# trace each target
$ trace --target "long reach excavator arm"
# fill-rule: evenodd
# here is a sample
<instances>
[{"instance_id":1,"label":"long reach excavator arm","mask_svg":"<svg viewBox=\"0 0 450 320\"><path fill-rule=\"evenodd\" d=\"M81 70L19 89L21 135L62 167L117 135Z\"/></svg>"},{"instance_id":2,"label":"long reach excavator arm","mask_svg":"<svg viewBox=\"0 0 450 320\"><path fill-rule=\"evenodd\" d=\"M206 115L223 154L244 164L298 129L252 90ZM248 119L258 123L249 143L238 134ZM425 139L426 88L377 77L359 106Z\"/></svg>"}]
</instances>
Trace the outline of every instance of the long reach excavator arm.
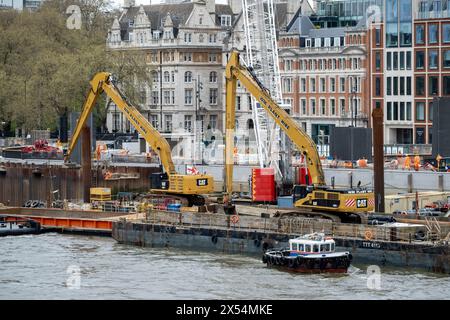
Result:
<instances>
[{"instance_id":1,"label":"long reach excavator arm","mask_svg":"<svg viewBox=\"0 0 450 320\"><path fill-rule=\"evenodd\" d=\"M69 145L65 159L67 161L75 147L80 136L81 131L94 107L99 96L104 92L106 93L127 118L133 126L144 138L153 150L158 152L162 166L167 174L176 174L175 167L171 155L171 149L167 141L134 106L127 102L126 98L122 94L118 88L113 84L111 74L103 72L98 74L90 81L90 89L81 114L76 126L74 133Z\"/></svg>"},{"instance_id":2,"label":"long reach excavator arm","mask_svg":"<svg viewBox=\"0 0 450 320\"><path fill-rule=\"evenodd\" d=\"M293 118L271 98L270 93L248 67L241 65L238 51L232 51L225 70L226 84L226 146L225 150L226 156L226 195L231 200L233 184L233 171L234 161L233 157L236 105L236 94L237 80L257 100L267 113L286 134L303 155L310 173L310 181L313 186L294 186L293 193L295 206L316 210L331 211L344 214L364 212L373 210L374 202L373 192L367 189L359 188L341 189L331 188L326 185L324 174L319 154L315 143Z\"/></svg>"},{"instance_id":3,"label":"long reach excavator arm","mask_svg":"<svg viewBox=\"0 0 450 320\"><path fill-rule=\"evenodd\" d=\"M213 177L205 174L191 175L183 175L176 172L172 158L170 145L167 141L133 105L127 101L125 97L115 85L110 73L103 72L97 74L90 83L90 89L81 114L66 152L65 160L67 162L80 136L82 129L94 107L99 96L105 92L130 122L133 127L140 133L152 149L158 153L164 172L152 174L152 192L157 193L172 194L182 196L188 200L190 205L203 204L205 199L200 195L210 193L214 191L214 182Z\"/></svg>"}]
</instances>

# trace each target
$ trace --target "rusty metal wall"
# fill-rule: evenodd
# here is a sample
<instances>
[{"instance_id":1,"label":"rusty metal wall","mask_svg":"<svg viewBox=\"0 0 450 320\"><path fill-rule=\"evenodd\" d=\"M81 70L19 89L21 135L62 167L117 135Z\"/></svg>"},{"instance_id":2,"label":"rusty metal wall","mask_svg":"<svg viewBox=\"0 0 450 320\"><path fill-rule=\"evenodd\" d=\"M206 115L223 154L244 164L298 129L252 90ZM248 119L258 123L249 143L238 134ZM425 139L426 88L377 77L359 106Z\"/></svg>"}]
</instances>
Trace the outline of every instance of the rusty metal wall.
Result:
<instances>
[{"instance_id":1,"label":"rusty metal wall","mask_svg":"<svg viewBox=\"0 0 450 320\"><path fill-rule=\"evenodd\" d=\"M82 176L80 167L66 167L58 165L42 165L15 163L10 163L0 163L7 171L5 172L0 172L0 202L12 206L22 206L27 200L40 200L46 202L56 200L79 200L83 198L83 189ZM139 173L139 179L129 179L105 181L103 177L103 168L92 167L92 187L108 187L112 188L113 192L126 191L142 191L150 189L150 179L151 173L156 172L159 168L149 167L119 167L109 166L108 170L120 173ZM51 194L54 190L59 190L59 193Z\"/></svg>"}]
</instances>

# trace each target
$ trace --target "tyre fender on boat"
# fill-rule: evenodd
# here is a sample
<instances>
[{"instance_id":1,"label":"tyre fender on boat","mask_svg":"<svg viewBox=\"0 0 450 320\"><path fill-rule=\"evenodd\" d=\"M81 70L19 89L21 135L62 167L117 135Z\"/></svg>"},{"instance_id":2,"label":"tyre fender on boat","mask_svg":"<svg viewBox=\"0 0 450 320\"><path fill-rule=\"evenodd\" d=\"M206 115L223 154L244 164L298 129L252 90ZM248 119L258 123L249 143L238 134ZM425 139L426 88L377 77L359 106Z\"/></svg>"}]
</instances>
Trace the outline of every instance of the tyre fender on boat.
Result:
<instances>
[{"instance_id":1,"label":"tyre fender on boat","mask_svg":"<svg viewBox=\"0 0 450 320\"><path fill-rule=\"evenodd\" d=\"M297 257L293 258L288 258L288 267L293 268L295 268L297 264Z\"/></svg>"},{"instance_id":2,"label":"tyre fender on boat","mask_svg":"<svg viewBox=\"0 0 450 320\"><path fill-rule=\"evenodd\" d=\"M213 244L217 244L218 240L218 239L217 235L213 235L211 238L211 240Z\"/></svg>"}]
</instances>

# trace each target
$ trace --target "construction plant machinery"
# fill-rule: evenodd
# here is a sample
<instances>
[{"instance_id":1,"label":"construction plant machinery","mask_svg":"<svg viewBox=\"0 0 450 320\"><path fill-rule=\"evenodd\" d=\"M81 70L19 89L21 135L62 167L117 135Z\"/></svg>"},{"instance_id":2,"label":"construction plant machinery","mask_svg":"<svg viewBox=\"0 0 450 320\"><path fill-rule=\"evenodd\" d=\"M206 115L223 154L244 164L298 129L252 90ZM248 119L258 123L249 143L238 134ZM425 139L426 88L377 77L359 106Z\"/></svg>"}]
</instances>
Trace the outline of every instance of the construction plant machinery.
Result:
<instances>
[{"instance_id":1,"label":"construction plant machinery","mask_svg":"<svg viewBox=\"0 0 450 320\"><path fill-rule=\"evenodd\" d=\"M176 172L172 158L170 146L168 142L132 104L128 102L126 98L113 82L113 79L110 73L103 72L98 74L90 81L90 89L81 114L78 120L67 150L65 157L65 162L67 162L76 145L85 124L96 103L96 100L104 91L115 104L154 151L158 153L161 165L161 172L152 174L151 181L151 188L150 193L162 198L177 199L181 201L184 205L192 206L205 204L205 198L203 195L214 192L214 181L212 176L203 174L193 175L183 175Z\"/></svg>"},{"instance_id":2,"label":"construction plant machinery","mask_svg":"<svg viewBox=\"0 0 450 320\"><path fill-rule=\"evenodd\" d=\"M326 184L319 154L315 143L291 116L272 99L269 92L252 72L251 68L241 65L239 52L232 50L225 71L226 83L226 193L228 201L232 200L233 171L234 161L233 157L236 104L236 93L237 81L239 81L260 104L268 114L285 133L303 155L310 173L308 185L294 185L292 192L294 205L297 209L296 214L319 217L345 222L359 217L357 221L361 222L366 213L374 210L374 196L373 191L365 188L359 188L340 189L328 186ZM231 203L227 203L229 207L233 207Z\"/></svg>"}]
</instances>

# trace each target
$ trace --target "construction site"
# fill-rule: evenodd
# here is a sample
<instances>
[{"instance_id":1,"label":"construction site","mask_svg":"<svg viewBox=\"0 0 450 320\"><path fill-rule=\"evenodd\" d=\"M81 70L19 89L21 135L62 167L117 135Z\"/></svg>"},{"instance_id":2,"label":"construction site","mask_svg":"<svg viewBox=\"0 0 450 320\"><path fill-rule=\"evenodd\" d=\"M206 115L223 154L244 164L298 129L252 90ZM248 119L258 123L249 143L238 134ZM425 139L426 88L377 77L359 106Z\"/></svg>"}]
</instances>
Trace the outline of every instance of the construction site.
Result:
<instances>
[{"instance_id":1,"label":"construction site","mask_svg":"<svg viewBox=\"0 0 450 320\"><path fill-rule=\"evenodd\" d=\"M326 154L293 115L292 106L283 99L273 1L247 1L243 5L246 51L232 49L224 55L224 91L223 133L219 135L214 129L208 144L195 130L193 135L170 137L157 126L122 92L118 81L108 70L95 74L86 86L87 95L83 106L71 116L65 134L63 126L58 137L52 138L47 130L34 130L29 138L2 139L0 163L0 235L57 232L109 236L120 243L144 247L182 248L256 256L272 249L289 246L289 240L307 234L322 233L333 238L338 249L350 251L356 264L373 264L403 268L415 268L450 275L450 190L449 155L416 149L407 152L399 147L386 153L384 134L385 111L378 105L370 115L370 127L364 128L355 126L336 127L335 138ZM102 107L96 102L103 94L113 103L118 113L128 121L135 134L102 139L95 135L92 120L93 109ZM244 89L251 97L254 140L241 142L236 132L237 93ZM183 149L184 156L175 155L174 148ZM144 7L135 6L142 15Z\"/></svg>"}]
</instances>

